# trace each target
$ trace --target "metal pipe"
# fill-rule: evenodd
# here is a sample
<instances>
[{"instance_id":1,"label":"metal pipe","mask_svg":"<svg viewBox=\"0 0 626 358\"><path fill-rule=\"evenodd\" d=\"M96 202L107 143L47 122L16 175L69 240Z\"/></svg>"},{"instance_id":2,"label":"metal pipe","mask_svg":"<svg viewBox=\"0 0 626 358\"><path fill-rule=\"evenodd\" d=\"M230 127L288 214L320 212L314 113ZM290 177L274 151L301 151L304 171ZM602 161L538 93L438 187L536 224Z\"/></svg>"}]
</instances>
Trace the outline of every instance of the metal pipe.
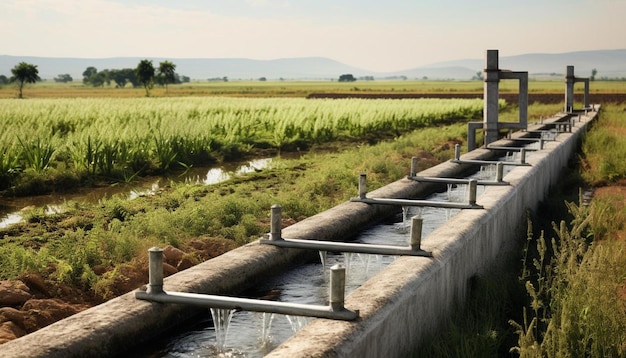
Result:
<instances>
[{"instance_id":1,"label":"metal pipe","mask_svg":"<svg viewBox=\"0 0 626 358\"><path fill-rule=\"evenodd\" d=\"M521 148L520 153L520 162L521 164L525 164L526 162L526 150L525 148Z\"/></svg>"},{"instance_id":2,"label":"metal pipe","mask_svg":"<svg viewBox=\"0 0 626 358\"><path fill-rule=\"evenodd\" d=\"M474 206L476 205L477 191L477 180L475 179L470 179L469 183L468 184L468 201L469 205Z\"/></svg>"},{"instance_id":3,"label":"metal pipe","mask_svg":"<svg viewBox=\"0 0 626 358\"><path fill-rule=\"evenodd\" d=\"M359 198L364 199L366 198L367 187L366 178L366 174L360 174L359 179L359 188L358 186L359 194Z\"/></svg>"},{"instance_id":4,"label":"metal pipe","mask_svg":"<svg viewBox=\"0 0 626 358\"><path fill-rule=\"evenodd\" d=\"M540 138L539 143L539 149L542 150L544 149L545 140L542 138Z\"/></svg>"},{"instance_id":5,"label":"metal pipe","mask_svg":"<svg viewBox=\"0 0 626 358\"><path fill-rule=\"evenodd\" d=\"M411 218L410 240L410 244L411 250L415 251L420 250L422 234L423 219L419 217L415 216Z\"/></svg>"},{"instance_id":6,"label":"metal pipe","mask_svg":"<svg viewBox=\"0 0 626 358\"><path fill-rule=\"evenodd\" d=\"M353 202L361 202L369 204L391 205L408 206L436 207L439 208L462 209L482 209L483 207L479 205L473 205L464 203L448 202L437 201L421 200L402 199L386 198L367 198L363 199L359 198L351 198L350 201Z\"/></svg>"},{"instance_id":7,"label":"metal pipe","mask_svg":"<svg viewBox=\"0 0 626 358\"><path fill-rule=\"evenodd\" d=\"M416 175L418 162L418 158L417 157L413 157L411 158L411 162L410 175L411 177Z\"/></svg>"},{"instance_id":8,"label":"metal pipe","mask_svg":"<svg viewBox=\"0 0 626 358\"><path fill-rule=\"evenodd\" d=\"M153 247L148 250L149 252L149 284L147 287L147 294L158 294L163 292L163 250L157 247Z\"/></svg>"},{"instance_id":9,"label":"metal pipe","mask_svg":"<svg viewBox=\"0 0 626 358\"><path fill-rule=\"evenodd\" d=\"M455 160L459 160L460 158L460 146L459 144L455 144L455 149L454 156Z\"/></svg>"},{"instance_id":10,"label":"metal pipe","mask_svg":"<svg viewBox=\"0 0 626 358\"><path fill-rule=\"evenodd\" d=\"M271 208L271 217L270 240L282 240L282 227L281 229L282 223L282 209L280 205L274 204Z\"/></svg>"},{"instance_id":11,"label":"metal pipe","mask_svg":"<svg viewBox=\"0 0 626 358\"><path fill-rule=\"evenodd\" d=\"M330 302L329 306L311 305L252 299L180 292L164 292L163 287L163 250L154 246L149 251L149 284L144 290L140 289L135 292L135 298L155 302L197 305L211 308L236 309L249 311L274 313L344 320L355 320L358 316L358 311L351 311L344 308L345 286L345 269L336 265L331 268L331 285L329 294ZM275 243L285 240L266 240Z\"/></svg>"},{"instance_id":12,"label":"metal pipe","mask_svg":"<svg viewBox=\"0 0 626 358\"><path fill-rule=\"evenodd\" d=\"M340 311L344 310L345 284L345 277L346 271L344 266L339 264L334 264L330 269L330 284L329 303L331 310L336 311Z\"/></svg>"},{"instance_id":13,"label":"metal pipe","mask_svg":"<svg viewBox=\"0 0 626 358\"><path fill-rule=\"evenodd\" d=\"M532 149L521 147L517 147L499 146L488 146L487 149L499 151L502 151L515 152L523 150L530 151L536 150L537 149Z\"/></svg>"},{"instance_id":14,"label":"metal pipe","mask_svg":"<svg viewBox=\"0 0 626 358\"><path fill-rule=\"evenodd\" d=\"M448 178L432 177L412 176L407 179L414 180L420 182L445 183L443 184L468 184L470 179L464 178ZM510 183L506 183L500 180L501 181L477 180L478 185L507 185Z\"/></svg>"},{"instance_id":15,"label":"metal pipe","mask_svg":"<svg viewBox=\"0 0 626 358\"><path fill-rule=\"evenodd\" d=\"M258 241L262 244L268 244L280 247L323 251L359 253L381 255L404 256L418 256L431 257L433 254L422 250L415 250L410 247L404 247L388 245L365 244L361 243L324 241L315 240L285 239L278 241L270 240L262 238Z\"/></svg>"},{"instance_id":16,"label":"metal pipe","mask_svg":"<svg viewBox=\"0 0 626 358\"><path fill-rule=\"evenodd\" d=\"M452 162L460 164L465 164L486 165L492 165L498 163L494 161L482 160L453 160ZM502 162L503 165L512 166L529 166L531 165L527 163L509 162Z\"/></svg>"},{"instance_id":17,"label":"metal pipe","mask_svg":"<svg viewBox=\"0 0 626 358\"><path fill-rule=\"evenodd\" d=\"M358 311L353 311L345 309L341 310L336 310L329 306L301 304L273 301L222 296L180 292L164 292L156 294L149 294L144 291L135 291L135 298L154 302L183 304L214 308L231 309L236 309L255 312L263 312L323 318L342 320L353 320L358 318Z\"/></svg>"},{"instance_id":18,"label":"metal pipe","mask_svg":"<svg viewBox=\"0 0 626 358\"><path fill-rule=\"evenodd\" d=\"M502 162L497 162L496 165L496 176L495 181L501 183L499 182L503 182L503 172L504 166Z\"/></svg>"}]
</instances>

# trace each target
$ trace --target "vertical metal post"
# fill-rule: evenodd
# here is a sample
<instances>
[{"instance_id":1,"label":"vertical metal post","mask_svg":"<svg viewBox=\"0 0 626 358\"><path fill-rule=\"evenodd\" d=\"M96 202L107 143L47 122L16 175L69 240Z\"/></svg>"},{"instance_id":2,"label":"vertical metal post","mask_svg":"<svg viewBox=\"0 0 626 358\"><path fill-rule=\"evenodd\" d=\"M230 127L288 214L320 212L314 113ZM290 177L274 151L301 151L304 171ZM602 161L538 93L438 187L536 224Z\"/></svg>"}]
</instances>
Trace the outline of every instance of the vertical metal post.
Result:
<instances>
[{"instance_id":1,"label":"vertical metal post","mask_svg":"<svg viewBox=\"0 0 626 358\"><path fill-rule=\"evenodd\" d=\"M344 310L345 283L345 266L338 264L334 264L330 269L330 291L329 295L330 299L330 306L333 311L340 311Z\"/></svg>"},{"instance_id":2,"label":"vertical metal post","mask_svg":"<svg viewBox=\"0 0 626 358\"><path fill-rule=\"evenodd\" d=\"M412 157L411 160L411 165L410 172L409 176L413 177L416 176L416 172L418 163L418 158L416 157Z\"/></svg>"},{"instance_id":3,"label":"vertical metal post","mask_svg":"<svg viewBox=\"0 0 626 358\"><path fill-rule=\"evenodd\" d=\"M585 109L589 108L590 104L589 93L589 88L590 82L589 84L590 79L589 78L585 78L583 79L584 85L584 107Z\"/></svg>"},{"instance_id":4,"label":"vertical metal post","mask_svg":"<svg viewBox=\"0 0 626 358\"><path fill-rule=\"evenodd\" d=\"M468 183L468 201L469 205L476 205L477 191L477 180L475 179L470 179Z\"/></svg>"},{"instance_id":5,"label":"vertical metal post","mask_svg":"<svg viewBox=\"0 0 626 358\"><path fill-rule=\"evenodd\" d=\"M149 254L149 284L146 292L149 294L158 294L163 292L163 250L157 247L153 247L148 250Z\"/></svg>"},{"instance_id":6,"label":"vertical metal post","mask_svg":"<svg viewBox=\"0 0 626 358\"><path fill-rule=\"evenodd\" d=\"M271 208L271 217L270 240L282 240L281 233L282 227L281 229L282 223L282 209L280 205L274 204Z\"/></svg>"},{"instance_id":7,"label":"vertical metal post","mask_svg":"<svg viewBox=\"0 0 626 358\"><path fill-rule=\"evenodd\" d=\"M497 140L498 136L499 98L499 54L498 50L487 50L484 73L484 101L483 128L485 135L484 142L485 146Z\"/></svg>"},{"instance_id":8,"label":"vertical metal post","mask_svg":"<svg viewBox=\"0 0 626 358\"><path fill-rule=\"evenodd\" d=\"M459 144L455 144L454 159L456 160L460 160L460 146Z\"/></svg>"},{"instance_id":9,"label":"vertical metal post","mask_svg":"<svg viewBox=\"0 0 626 358\"><path fill-rule=\"evenodd\" d=\"M423 219L417 216L413 216L411 220L410 239L410 245L412 251L420 250L422 233Z\"/></svg>"},{"instance_id":10,"label":"vertical metal post","mask_svg":"<svg viewBox=\"0 0 626 358\"><path fill-rule=\"evenodd\" d=\"M496 182L502 182L503 180L503 172L504 164L501 162L497 162L496 165Z\"/></svg>"},{"instance_id":11,"label":"vertical metal post","mask_svg":"<svg viewBox=\"0 0 626 358\"><path fill-rule=\"evenodd\" d=\"M545 139L541 138L539 140L539 149L542 150L544 149L544 140Z\"/></svg>"},{"instance_id":12,"label":"vertical metal post","mask_svg":"<svg viewBox=\"0 0 626 358\"><path fill-rule=\"evenodd\" d=\"M521 148L520 151L520 162L521 164L525 164L526 162L526 152L525 148Z\"/></svg>"},{"instance_id":13,"label":"vertical metal post","mask_svg":"<svg viewBox=\"0 0 626 358\"><path fill-rule=\"evenodd\" d=\"M365 199L366 197L367 188L366 179L366 174L360 174L359 179L359 188L358 186L359 192L359 198L361 199Z\"/></svg>"},{"instance_id":14,"label":"vertical metal post","mask_svg":"<svg viewBox=\"0 0 626 358\"><path fill-rule=\"evenodd\" d=\"M565 81L566 85L565 96L565 113L569 113L573 111L574 93L574 84L575 80L574 73L574 66L566 66L566 76Z\"/></svg>"}]
</instances>

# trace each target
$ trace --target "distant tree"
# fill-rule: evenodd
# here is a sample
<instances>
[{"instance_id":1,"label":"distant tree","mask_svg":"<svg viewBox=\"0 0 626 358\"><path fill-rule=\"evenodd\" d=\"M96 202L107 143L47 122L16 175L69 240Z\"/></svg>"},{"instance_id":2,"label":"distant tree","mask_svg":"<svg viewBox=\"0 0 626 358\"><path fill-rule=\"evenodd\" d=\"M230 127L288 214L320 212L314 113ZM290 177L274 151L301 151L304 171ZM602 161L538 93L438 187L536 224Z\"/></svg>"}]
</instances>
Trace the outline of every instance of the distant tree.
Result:
<instances>
[{"instance_id":1,"label":"distant tree","mask_svg":"<svg viewBox=\"0 0 626 358\"><path fill-rule=\"evenodd\" d=\"M91 82L92 76L96 75L98 72L97 68L93 67L89 66L91 67L87 67L85 71L82 73L83 77L83 83L88 84L92 83Z\"/></svg>"},{"instance_id":2,"label":"distant tree","mask_svg":"<svg viewBox=\"0 0 626 358\"><path fill-rule=\"evenodd\" d=\"M341 74L338 80L340 82L352 82L356 81L356 78L351 74Z\"/></svg>"},{"instance_id":3,"label":"distant tree","mask_svg":"<svg viewBox=\"0 0 626 358\"><path fill-rule=\"evenodd\" d=\"M129 83L133 84L133 88L138 86L137 78L136 80L135 70L130 68L126 68L124 69L115 69L109 71L109 77L115 84L116 88L123 88Z\"/></svg>"},{"instance_id":4,"label":"distant tree","mask_svg":"<svg viewBox=\"0 0 626 358\"><path fill-rule=\"evenodd\" d=\"M59 74L58 76L54 78L54 81L63 83L72 82L73 80L73 78L68 74Z\"/></svg>"},{"instance_id":5,"label":"distant tree","mask_svg":"<svg viewBox=\"0 0 626 358\"><path fill-rule=\"evenodd\" d=\"M483 73L480 71L478 71L472 78L472 80L483 80Z\"/></svg>"},{"instance_id":6,"label":"distant tree","mask_svg":"<svg viewBox=\"0 0 626 358\"><path fill-rule=\"evenodd\" d=\"M181 77L180 75L180 82L183 83L189 83L190 81L190 77L182 75Z\"/></svg>"},{"instance_id":7,"label":"distant tree","mask_svg":"<svg viewBox=\"0 0 626 358\"><path fill-rule=\"evenodd\" d=\"M34 83L41 80L38 74L38 70L36 65L31 64L23 62L18 63L11 71L13 75L10 81L12 82L16 82L18 87L18 98L23 98L23 94L22 92L23 88L26 83Z\"/></svg>"},{"instance_id":8,"label":"distant tree","mask_svg":"<svg viewBox=\"0 0 626 358\"><path fill-rule=\"evenodd\" d=\"M595 79L596 74L597 76L597 69L593 68L595 69L592 69L590 79L590 81L594 81Z\"/></svg>"},{"instance_id":9,"label":"distant tree","mask_svg":"<svg viewBox=\"0 0 626 358\"><path fill-rule=\"evenodd\" d=\"M4 75L0 75L0 85L4 85L9 84L9 78Z\"/></svg>"},{"instance_id":10,"label":"distant tree","mask_svg":"<svg viewBox=\"0 0 626 358\"><path fill-rule=\"evenodd\" d=\"M138 81L144 88L146 92L146 97L150 97L150 90L154 84L155 73L155 69L151 60L144 59L140 61L135 71L136 77Z\"/></svg>"},{"instance_id":11,"label":"distant tree","mask_svg":"<svg viewBox=\"0 0 626 358\"><path fill-rule=\"evenodd\" d=\"M262 82L268 81L267 80L267 78L265 77L260 77L258 80Z\"/></svg>"},{"instance_id":12,"label":"distant tree","mask_svg":"<svg viewBox=\"0 0 626 358\"><path fill-rule=\"evenodd\" d=\"M158 76L165 86L166 92L168 92L168 83L176 83L176 72L175 74L176 65L169 61L160 62L158 70Z\"/></svg>"},{"instance_id":13,"label":"distant tree","mask_svg":"<svg viewBox=\"0 0 626 358\"><path fill-rule=\"evenodd\" d=\"M423 75L422 80L428 80L428 76L424 76Z\"/></svg>"}]
</instances>

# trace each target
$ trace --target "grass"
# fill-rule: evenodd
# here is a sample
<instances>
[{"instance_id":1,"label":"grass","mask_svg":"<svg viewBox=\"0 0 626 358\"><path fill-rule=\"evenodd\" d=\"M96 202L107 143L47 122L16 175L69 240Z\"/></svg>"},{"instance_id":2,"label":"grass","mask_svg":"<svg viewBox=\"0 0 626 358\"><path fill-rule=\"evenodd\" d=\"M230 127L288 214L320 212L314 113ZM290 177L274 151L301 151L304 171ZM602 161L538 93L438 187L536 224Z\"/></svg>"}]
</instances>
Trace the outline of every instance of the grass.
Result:
<instances>
[{"instance_id":1,"label":"grass","mask_svg":"<svg viewBox=\"0 0 626 358\"><path fill-rule=\"evenodd\" d=\"M295 222L346 201L357 193L359 173L368 173L368 187L374 189L404 176L408 173L412 155L421 155L421 166L426 167L451 157L454 143L463 143L466 127L461 123L447 126L425 128L375 145L350 146L339 152L320 154L310 153L297 160L276 160L270 169L235 178L228 182L209 186L172 183L166 191L130 200L120 197L106 199L95 205L67 203L61 212L46 215L40 208L24 212L25 222L0 230L0 257L0 279L15 279L32 272L53 281L80 288L104 300L120 293L119 289L129 268L145 272L145 252L149 247L171 245L188 252L196 263L205 258L194 254L194 245L217 241L231 248L254 240L269 229L269 209L274 203L282 206L285 220Z\"/></svg>"},{"instance_id":2,"label":"grass","mask_svg":"<svg viewBox=\"0 0 626 358\"><path fill-rule=\"evenodd\" d=\"M0 175L6 180L0 183L0 190L9 189L12 195L28 195L33 193L25 190L32 187L25 179L31 177L23 174L29 170L44 178L47 172L81 178L87 184L93 181L118 182L135 177L224 161L238 160L251 153L307 150L310 146L339 141L370 142L398 136L414 129L456 121L461 122L479 117L482 109L481 99L411 99L399 100L383 99L375 100L353 99L253 98L208 98L170 97L166 98L60 99L0 100L4 110L0 115L0 151L7 154L6 160L0 161ZM49 181L44 187L55 186Z\"/></svg>"}]
</instances>

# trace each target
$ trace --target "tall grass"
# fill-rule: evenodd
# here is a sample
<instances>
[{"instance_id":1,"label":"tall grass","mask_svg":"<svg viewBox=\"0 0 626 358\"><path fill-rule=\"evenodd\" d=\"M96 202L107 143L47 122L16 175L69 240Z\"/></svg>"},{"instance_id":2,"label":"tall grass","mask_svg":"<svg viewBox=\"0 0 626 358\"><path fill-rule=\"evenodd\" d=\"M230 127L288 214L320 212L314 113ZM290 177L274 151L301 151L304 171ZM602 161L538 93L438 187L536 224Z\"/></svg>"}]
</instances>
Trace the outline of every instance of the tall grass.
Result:
<instances>
[{"instance_id":1,"label":"tall grass","mask_svg":"<svg viewBox=\"0 0 626 358\"><path fill-rule=\"evenodd\" d=\"M596 228L591 222L606 224L598 207L606 204L595 200L589 207L572 203L566 203L574 219L568 224L563 221L553 226L556 236L547 241L543 233L536 241L537 256L528 262L521 277L530 299L529 307L524 309L523 322L511 321L518 336L518 344L511 350L523 357L626 357L626 301L622 291L626 280L626 243L595 234ZM605 232L616 232L618 228L614 226L601 230Z\"/></svg>"},{"instance_id":2,"label":"tall grass","mask_svg":"<svg viewBox=\"0 0 626 358\"><path fill-rule=\"evenodd\" d=\"M597 185L621 179L626 177L626 140L623 139L626 135L626 119L624 115L624 107L617 105L608 105L603 108L598 121L594 126L593 130L588 133L583 145L583 155L581 159L582 164L585 169L583 175L586 181L592 184Z\"/></svg>"},{"instance_id":3,"label":"tall grass","mask_svg":"<svg viewBox=\"0 0 626 358\"><path fill-rule=\"evenodd\" d=\"M451 118L462 121L480 116L483 103L479 100L449 100L435 99L379 100L348 99L334 100L310 100L299 98L177 98L141 99L32 99L28 101L0 100L0 139L9 157L2 163L3 167L13 166L2 171L17 173L28 167L41 174L48 167L62 168L90 176L103 176L110 179L129 178L140 172L162 171L240 157L256 148L280 150L294 149L337 140L363 140L363 138L397 136L417 128L442 124ZM36 138L36 141L23 141L18 138ZM19 160L13 160L19 152Z\"/></svg>"}]
</instances>

